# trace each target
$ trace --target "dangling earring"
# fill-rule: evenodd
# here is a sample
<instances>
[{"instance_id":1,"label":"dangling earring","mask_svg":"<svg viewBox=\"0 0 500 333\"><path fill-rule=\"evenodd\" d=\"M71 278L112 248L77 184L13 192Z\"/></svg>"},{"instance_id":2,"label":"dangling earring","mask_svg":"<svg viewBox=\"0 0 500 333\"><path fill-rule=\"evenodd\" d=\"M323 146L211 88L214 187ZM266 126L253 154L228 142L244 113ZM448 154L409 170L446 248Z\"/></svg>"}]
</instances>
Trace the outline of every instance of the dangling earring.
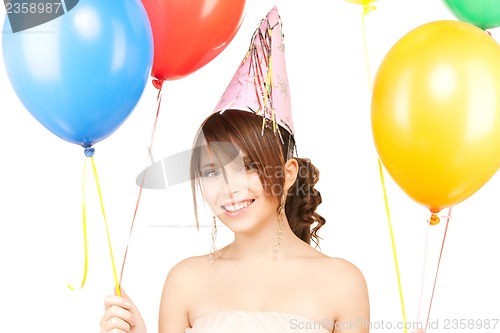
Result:
<instances>
[{"instance_id":1,"label":"dangling earring","mask_svg":"<svg viewBox=\"0 0 500 333\"><path fill-rule=\"evenodd\" d=\"M217 216L213 215L213 222L211 240L211 244L210 253L208 258L210 263L213 264L214 264L216 259L215 260L214 253L217 251L215 243L217 236L217 232L216 217Z\"/></svg>"},{"instance_id":2,"label":"dangling earring","mask_svg":"<svg viewBox=\"0 0 500 333\"><path fill-rule=\"evenodd\" d=\"M287 193L285 191L284 193L281 202L280 206L278 209L278 225L276 231L276 241L275 241L273 257L275 260L277 259L278 249L280 245L282 237L282 234L283 224L286 217L285 209L285 205L287 197Z\"/></svg>"}]
</instances>

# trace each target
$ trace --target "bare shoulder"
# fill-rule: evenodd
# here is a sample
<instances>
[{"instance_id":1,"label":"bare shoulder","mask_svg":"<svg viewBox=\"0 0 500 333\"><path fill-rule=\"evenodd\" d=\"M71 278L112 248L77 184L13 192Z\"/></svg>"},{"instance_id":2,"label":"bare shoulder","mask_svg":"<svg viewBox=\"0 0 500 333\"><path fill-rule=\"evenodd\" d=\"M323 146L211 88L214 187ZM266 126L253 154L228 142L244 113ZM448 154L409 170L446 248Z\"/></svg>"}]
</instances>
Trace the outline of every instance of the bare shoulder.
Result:
<instances>
[{"instance_id":1,"label":"bare shoulder","mask_svg":"<svg viewBox=\"0 0 500 333\"><path fill-rule=\"evenodd\" d=\"M330 295L335 295L337 303L335 317L337 327L341 327L340 332L344 332L344 327L349 327L348 323L356 322L356 332L368 332L367 322L369 324L370 316L369 295L366 280L361 270L354 264L344 259L338 258L330 258L331 266L330 265L331 273L336 275L334 279L335 283L330 285L329 289Z\"/></svg>"},{"instance_id":2,"label":"bare shoulder","mask_svg":"<svg viewBox=\"0 0 500 333\"><path fill-rule=\"evenodd\" d=\"M184 259L173 266L167 276L165 283L165 287L173 285L177 288L181 288L185 285L191 287L188 289L193 289L193 287L199 279L200 275L203 271L207 269L208 265L208 260L207 256L195 256Z\"/></svg>"},{"instance_id":3,"label":"bare shoulder","mask_svg":"<svg viewBox=\"0 0 500 333\"><path fill-rule=\"evenodd\" d=\"M185 259L173 266L166 278L161 298L159 318L159 333L170 332L183 332L186 328L190 327L189 310L191 305L196 298L196 291L199 289L200 277L208 262L207 258L202 257L193 257Z\"/></svg>"},{"instance_id":4,"label":"bare shoulder","mask_svg":"<svg viewBox=\"0 0 500 333\"><path fill-rule=\"evenodd\" d=\"M332 257L328 257L326 255L324 260L326 263L325 268L336 275L336 277L344 281L344 282L351 281L354 283L365 283L365 279L363 274L361 270L354 264L347 260L340 258Z\"/></svg>"},{"instance_id":5,"label":"bare shoulder","mask_svg":"<svg viewBox=\"0 0 500 333\"><path fill-rule=\"evenodd\" d=\"M172 267L169 274L176 275L180 274L184 275L185 274L189 274L200 269L204 268L208 262L207 256L205 255L203 256L197 256L189 257L180 261Z\"/></svg>"},{"instance_id":6,"label":"bare shoulder","mask_svg":"<svg viewBox=\"0 0 500 333\"><path fill-rule=\"evenodd\" d=\"M342 258L332 257L323 255L316 261L315 265L318 272L317 276L321 276L321 280L328 286L333 289L332 292L349 292L352 290L361 288L366 289L366 281L361 269L351 262Z\"/></svg>"},{"instance_id":7,"label":"bare shoulder","mask_svg":"<svg viewBox=\"0 0 500 333\"><path fill-rule=\"evenodd\" d=\"M307 255L304 259L312 269L321 271L321 275L324 276L331 281L332 278L344 280L352 280L353 282L364 283L365 280L362 271L354 264L347 260L341 258L328 256L323 253L311 248ZM308 260L313 259L315 260Z\"/></svg>"},{"instance_id":8,"label":"bare shoulder","mask_svg":"<svg viewBox=\"0 0 500 333\"><path fill-rule=\"evenodd\" d=\"M317 260L310 260L311 264L309 272L313 274L317 283L314 284L315 291L327 297L323 298L325 308L332 309L331 318L340 323L345 323L354 318L367 322L369 319L369 300L368 289L365 277L360 268L351 262L342 258L330 257L322 254L317 256ZM365 332L364 327L360 327L359 332Z\"/></svg>"}]
</instances>

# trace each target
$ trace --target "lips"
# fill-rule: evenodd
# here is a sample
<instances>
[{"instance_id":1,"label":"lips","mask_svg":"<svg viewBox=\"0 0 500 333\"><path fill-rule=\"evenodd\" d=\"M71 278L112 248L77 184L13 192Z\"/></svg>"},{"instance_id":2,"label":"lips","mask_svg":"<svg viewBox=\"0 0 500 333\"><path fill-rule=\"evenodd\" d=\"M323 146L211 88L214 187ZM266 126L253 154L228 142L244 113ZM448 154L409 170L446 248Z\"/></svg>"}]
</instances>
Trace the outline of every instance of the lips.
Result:
<instances>
[{"instance_id":1,"label":"lips","mask_svg":"<svg viewBox=\"0 0 500 333\"><path fill-rule=\"evenodd\" d=\"M255 200L253 199L249 199L251 200L238 201L240 202L226 204L221 206L227 213L234 214L238 213L242 211L247 207L252 204Z\"/></svg>"}]
</instances>

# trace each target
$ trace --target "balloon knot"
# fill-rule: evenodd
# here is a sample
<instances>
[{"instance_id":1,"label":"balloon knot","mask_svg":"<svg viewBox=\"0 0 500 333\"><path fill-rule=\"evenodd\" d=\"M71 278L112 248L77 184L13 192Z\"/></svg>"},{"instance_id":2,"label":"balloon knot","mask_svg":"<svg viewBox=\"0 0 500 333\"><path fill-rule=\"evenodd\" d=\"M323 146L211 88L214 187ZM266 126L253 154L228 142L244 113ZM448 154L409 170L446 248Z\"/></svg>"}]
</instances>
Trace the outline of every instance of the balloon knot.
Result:
<instances>
[{"instance_id":1,"label":"balloon knot","mask_svg":"<svg viewBox=\"0 0 500 333\"><path fill-rule=\"evenodd\" d=\"M164 81L163 79L153 79L152 82L153 86L157 89L161 89Z\"/></svg>"},{"instance_id":2,"label":"balloon knot","mask_svg":"<svg viewBox=\"0 0 500 333\"><path fill-rule=\"evenodd\" d=\"M95 149L92 147L86 147L84 151L86 157L92 157L94 155Z\"/></svg>"},{"instance_id":3,"label":"balloon knot","mask_svg":"<svg viewBox=\"0 0 500 333\"><path fill-rule=\"evenodd\" d=\"M492 35L490 31L489 30L485 30L486 33L491 37L492 37Z\"/></svg>"},{"instance_id":4,"label":"balloon knot","mask_svg":"<svg viewBox=\"0 0 500 333\"><path fill-rule=\"evenodd\" d=\"M440 219L436 213L432 213L430 219L429 223L432 225L436 225L439 224L440 220Z\"/></svg>"}]
</instances>

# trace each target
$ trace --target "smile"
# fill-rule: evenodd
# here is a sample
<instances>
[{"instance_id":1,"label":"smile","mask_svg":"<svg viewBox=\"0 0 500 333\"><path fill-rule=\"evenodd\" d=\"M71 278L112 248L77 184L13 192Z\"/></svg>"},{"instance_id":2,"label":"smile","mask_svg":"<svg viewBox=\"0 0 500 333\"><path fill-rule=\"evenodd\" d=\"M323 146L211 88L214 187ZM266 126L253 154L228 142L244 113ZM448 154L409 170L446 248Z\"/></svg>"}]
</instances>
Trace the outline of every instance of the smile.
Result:
<instances>
[{"instance_id":1,"label":"smile","mask_svg":"<svg viewBox=\"0 0 500 333\"><path fill-rule=\"evenodd\" d=\"M236 213L244 209L253 203L255 200L251 199L253 200L247 200L227 205L223 205L222 208L227 212L232 213Z\"/></svg>"}]
</instances>

